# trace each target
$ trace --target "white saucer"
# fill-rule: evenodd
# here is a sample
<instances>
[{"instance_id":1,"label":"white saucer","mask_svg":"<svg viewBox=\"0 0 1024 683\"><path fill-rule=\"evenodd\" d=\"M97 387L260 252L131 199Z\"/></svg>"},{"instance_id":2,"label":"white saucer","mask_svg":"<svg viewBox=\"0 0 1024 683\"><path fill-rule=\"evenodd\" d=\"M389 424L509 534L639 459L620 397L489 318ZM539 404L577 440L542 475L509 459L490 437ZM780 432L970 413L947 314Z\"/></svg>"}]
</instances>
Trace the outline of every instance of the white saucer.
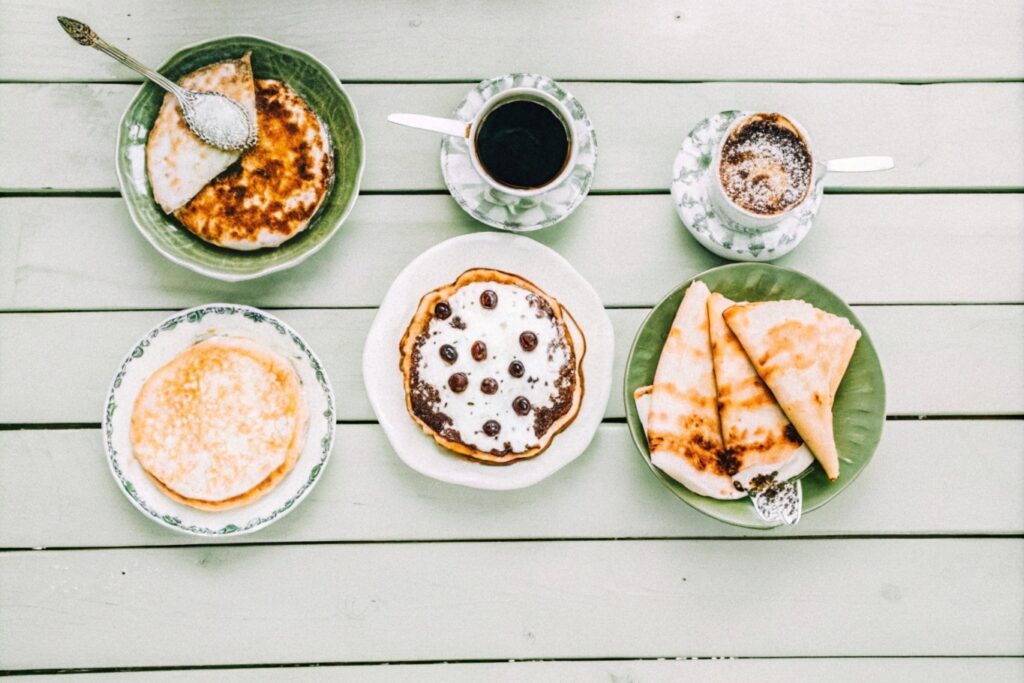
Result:
<instances>
[{"instance_id":1,"label":"white saucer","mask_svg":"<svg viewBox=\"0 0 1024 683\"><path fill-rule=\"evenodd\" d=\"M726 226L727 219L716 212L709 196L709 184L714 181L710 170L714 152L721 138L734 120L749 113L733 110L718 113L701 121L684 140L674 162L671 191L675 206L686 228L706 248L717 255L735 261L769 261L779 258L794 249L809 231L822 199L824 188L823 178L819 178L803 202L773 227L760 232L748 231L730 222L732 228Z\"/></svg>"},{"instance_id":2,"label":"white saucer","mask_svg":"<svg viewBox=\"0 0 1024 683\"><path fill-rule=\"evenodd\" d=\"M603 418L611 389L614 337L611 322L596 292L559 254L529 238L492 232L461 236L442 242L416 258L399 274L386 295L366 339L363 358L363 377L372 407L395 452L410 468L435 479L474 488L504 490L523 488L541 481L580 456L590 443ZM423 294L453 281L470 268L491 268L513 273L531 281L560 302L571 313L587 342L581 371L585 380L585 391L578 417L539 455L503 466L476 463L442 448L419 428L407 411L403 376L399 368L399 344Z\"/></svg>"},{"instance_id":3,"label":"white saucer","mask_svg":"<svg viewBox=\"0 0 1024 683\"><path fill-rule=\"evenodd\" d=\"M579 101L554 81L542 75L517 73L482 81L466 97L455 110L452 118L468 121L475 117L483 103L498 93L516 87L528 87L540 89L560 101L572 115L577 147L575 166L563 182L550 190L534 197L523 198L498 191L482 179L472 164L467 143L463 138L444 136L441 145L441 168L447 186L454 199L473 218L495 228L517 232L531 231L551 226L568 217L584 199L591 186L596 165L596 136L592 125Z\"/></svg>"},{"instance_id":4,"label":"white saucer","mask_svg":"<svg viewBox=\"0 0 1024 683\"><path fill-rule=\"evenodd\" d=\"M129 350L112 382L104 409L103 434L108 463L118 487L146 517L170 529L199 536L221 536L245 534L267 526L296 508L318 480L331 452L335 428L335 406L332 388L319 359L295 331L273 315L247 306L231 304L208 304L176 313L153 328ZM245 506L223 511L204 511L176 502L159 490L133 455L130 436L131 415L136 396L149 376L191 346L209 337L221 335L241 337L258 342L291 361L299 377L310 416L304 449L291 472L265 495Z\"/></svg>"}]
</instances>

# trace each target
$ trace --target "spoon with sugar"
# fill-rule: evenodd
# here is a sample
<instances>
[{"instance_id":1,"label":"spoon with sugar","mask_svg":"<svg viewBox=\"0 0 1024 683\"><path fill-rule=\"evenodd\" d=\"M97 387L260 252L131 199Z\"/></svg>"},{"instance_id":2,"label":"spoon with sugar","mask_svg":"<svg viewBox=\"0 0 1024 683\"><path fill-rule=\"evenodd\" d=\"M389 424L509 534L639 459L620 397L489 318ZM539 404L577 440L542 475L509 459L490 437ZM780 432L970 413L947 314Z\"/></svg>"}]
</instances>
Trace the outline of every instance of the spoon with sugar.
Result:
<instances>
[{"instance_id":1,"label":"spoon with sugar","mask_svg":"<svg viewBox=\"0 0 1024 683\"><path fill-rule=\"evenodd\" d=\"M199 138L208 144L229 151L243 151L253 146L257 140L257 129L247 111L238 103L222 94L189 90L181 87L100 38L87 24L59 15L58 21L64 30L79 44L97 49L149 79L176 97L185 123Z\"/></svg>"}]
</instances>

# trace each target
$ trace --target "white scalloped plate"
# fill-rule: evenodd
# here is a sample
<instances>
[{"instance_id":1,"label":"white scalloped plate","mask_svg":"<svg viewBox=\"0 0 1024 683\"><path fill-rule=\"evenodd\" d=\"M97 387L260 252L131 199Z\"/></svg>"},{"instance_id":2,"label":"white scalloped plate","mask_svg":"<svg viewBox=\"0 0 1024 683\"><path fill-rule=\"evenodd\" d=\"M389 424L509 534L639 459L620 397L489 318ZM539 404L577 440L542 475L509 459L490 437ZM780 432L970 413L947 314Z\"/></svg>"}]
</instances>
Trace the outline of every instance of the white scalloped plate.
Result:
<instances>
[{"instance_id":1,"label":"white scalloped plate","mask_svg":"<svg viewBox=\"0 0 1024 683\"><path fill-rule=\"evenodd\" d=\"M529 238L501 233L479 233L446 240L420 255L399 274L386 295L368 335L363 355L363 375L372 408L398 456L413 469L435 479L474 488L504 490L523 488L543 480L581 455L590 443L604 415L611 387L614 338L611 322L596 292L561 255ZM584 395L578 416L565 430L556 436L546 450L535 457L499 467L477 463L442 448L416 425L406 408L403 376L399 368L399 344L423 294L456 280L459 275L470 268L491 268L516 274L532 282L561 303L574 317L587 342L583 361Z\"/></svg>"},{"instance_id":2,"label":"white scalloped plate","mask_svg":"<svg viewBox=\"0 0 1024 683\"><path fill-rule=\"evenodd\" d=\"M300 336L289 326L274 316L251 307L233 304L207 304L176 313L155 326L132 347L116 373L107 396L102 433L109 466L118 487L139 511L158 524L176 531L201 536L223 536L249 533L267 526L297 507L318 480L332 450L335 427L335 407L333 391L319 359ZM258 342L291 361L300 379L310 416L305 446L293 470L264 496L243 507L216 512L199 510L172 500L159 490L133 456L130 438L130 418L136 396L150 375L189 347L209 337L221 335L242 337Z\"/></svg>"}]
</instances>

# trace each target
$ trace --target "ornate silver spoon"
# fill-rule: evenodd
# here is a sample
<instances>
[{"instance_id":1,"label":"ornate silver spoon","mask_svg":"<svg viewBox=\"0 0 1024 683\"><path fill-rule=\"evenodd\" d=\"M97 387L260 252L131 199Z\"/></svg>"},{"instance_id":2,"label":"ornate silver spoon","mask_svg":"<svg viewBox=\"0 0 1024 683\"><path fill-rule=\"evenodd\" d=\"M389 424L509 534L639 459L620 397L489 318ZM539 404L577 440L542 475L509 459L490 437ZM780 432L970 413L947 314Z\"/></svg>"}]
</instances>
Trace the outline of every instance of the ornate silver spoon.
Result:
<instances>
[{"instance_id":1,"label":"ornate silver spoon","mask_svg":"<svg viewBox=\"0 0 1024 683\"><path fill-rule=\"evenodd\" d=\"M242 151L253 146L257 140L257 130L247 111L235 101L219 93L205 93L185 89L139 62L119 49L110 45L96 34L87 24L59 15L58 21L64 30L79 44L97 49L144 76L175 96L186 124L203 141L216 147L230 151Z\"/></svg>"}]
</instances>

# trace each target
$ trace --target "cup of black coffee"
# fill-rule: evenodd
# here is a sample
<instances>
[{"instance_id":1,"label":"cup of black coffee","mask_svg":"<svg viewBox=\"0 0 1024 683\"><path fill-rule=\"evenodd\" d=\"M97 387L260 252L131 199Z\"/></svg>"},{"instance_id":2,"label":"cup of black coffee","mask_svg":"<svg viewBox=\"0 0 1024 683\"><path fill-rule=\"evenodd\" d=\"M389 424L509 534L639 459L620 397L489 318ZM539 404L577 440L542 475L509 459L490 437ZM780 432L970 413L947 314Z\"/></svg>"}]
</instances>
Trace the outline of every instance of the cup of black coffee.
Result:
<instances>
[{"instance_id":1,"label":"cup of black coffee","mask_svg":"<svg viewBox=\"0 0 1024 683\"><path fill-rule=\"evenodd\" d=\"M757 112L737 119L724 134L713 160L709 191L712 202L727 226L737 230L755 232L769 229L797 208L809 195L816 179L815 160L809 138L801 126L791 119L779 113Z\"/></svg>"},{"instance_id":2,"label":"cup of black coffee","mask_svg":"<svg viewBox=\"0 0 1024 683\"><path fill-rule=\"evenodd\" d=\"M559 185L572 169L575 152L575 140L571 117L562 104L543 91L527 88L514 88L498 93L485 103L471 125L468 138L470 156L480 176L497 190L518 196L533 196Z\"/></svg>"},{"instance_id":3,"label":"cup of black coffee","mask_svg":"<svg viewBox=\"0 0 1024 683\"><path fill-rule=\"evenodd\" d=\"M387 119L393 123L465 138L472 164L481 178L498 191L520 197L534 196L560 185L572 171L576 156L576 139L571 115L562 103L544 91L528 87L516 87L499 92L483 103L475 117L469 122L411 114L392 114Z\"/></svg>"}]
</instances>

